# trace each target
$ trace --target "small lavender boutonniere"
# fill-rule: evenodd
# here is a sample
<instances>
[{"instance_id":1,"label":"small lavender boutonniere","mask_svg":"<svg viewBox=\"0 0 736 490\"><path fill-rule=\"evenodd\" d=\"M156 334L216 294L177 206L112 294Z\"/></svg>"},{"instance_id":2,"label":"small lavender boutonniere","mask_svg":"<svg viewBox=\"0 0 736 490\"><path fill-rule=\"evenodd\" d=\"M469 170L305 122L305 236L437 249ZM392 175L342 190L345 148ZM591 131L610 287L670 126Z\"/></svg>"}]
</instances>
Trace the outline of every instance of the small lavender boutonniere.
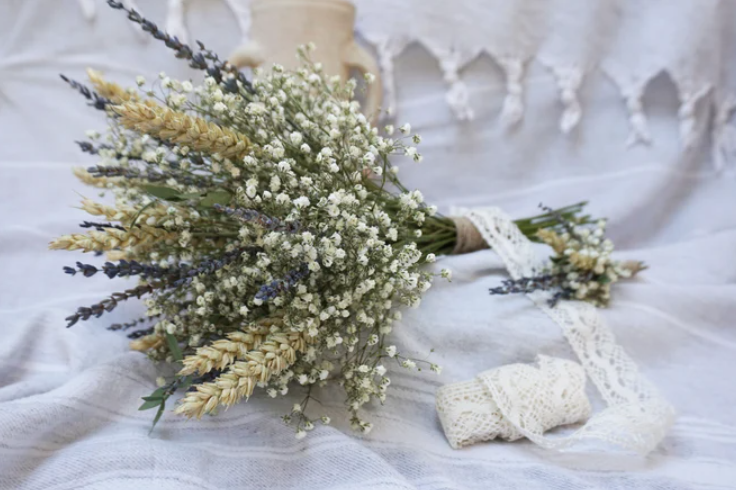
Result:
<instances>
[{"instance_id":1,"label":"small lavender boutonniere","mask_svg":"<svg viewBox=\"0 0 736 490\"><path fill-rule=\"evenodd\" d=\"M537 290L554 292L548 302L553 307L561 300L579 300L588 302L598 307L607 307L610 301L610 290L612 285L621 279L631 278L646 267L642 262L634 261L620 262L612 259L611 254L614 249L613 242L605 237L606 223L604 219L593 223L582 223L574 218L568 218L549 208L539 206L553 216L559 226L537 230L536 235L538 239L552 248L555 254L550 258L550 267L537 276L503 281L502 285L490 289L491 295L502 295L514 293L529 293Z\"/></svg>"},{"instance_id":2,"label":"small lavender boutonniere","mask_svg":"<svg viewBox=\"0 0 736 490\"><path fill-rule=\"evenodd\" d=\"M467 237L468 222L439 215L435 206L427 206L420 191L405 189L390 158L401 155L417 163L422 159L415 146L422 140L408 125L378 133L355 100L356 81L327 76L310 58L311 46L300 49L303 67L291 73L276 64L268 75L257 71L253 81L199 43L196 49L180 42L120 2L111 0L107 3L174 51L177 57L205 74L202 84L173 80L163 73L155 85L138 76L136 89L125 89L89 70L91 87L63 78L108 119L107 133L88 132L90 140L78 143L82 151L97 159L96 165L74 171L81 182L114 194L114 206L83 199L81 208L100 221L82 223L83 232L60 236L49 245L53 249L107 254L107 263L99 266L80 262L64 269L67 274L89 278L137 278L139 285L82 308L67 318L68 326L107 314L124 301L141 298L147 309L144 318L108 327L112 330L130 330L131 348L178 367L178 373L147 398L141 409L158 408L157 421L171 395L184 392L174 412L196 419L247 399L259 388L271 398L302 390L303 398L284 419L295 424L300 438L319 420L306 412L315 387L334 383L342 387L353 428L366 433L372 425L361 417L361 407L372 400L384 401L390 382L386 365L440 372L436 364L409 358L391 344L391 332L401 317L400 307L416 307L436 276L451 278L449 269L436 273L424 266L440 254L468 252L484 247L483 239ZM559 226L556 217L572 219L582 211L581 203L515 223L531 239L545 228Z\"/></svg>"}]
</instances>

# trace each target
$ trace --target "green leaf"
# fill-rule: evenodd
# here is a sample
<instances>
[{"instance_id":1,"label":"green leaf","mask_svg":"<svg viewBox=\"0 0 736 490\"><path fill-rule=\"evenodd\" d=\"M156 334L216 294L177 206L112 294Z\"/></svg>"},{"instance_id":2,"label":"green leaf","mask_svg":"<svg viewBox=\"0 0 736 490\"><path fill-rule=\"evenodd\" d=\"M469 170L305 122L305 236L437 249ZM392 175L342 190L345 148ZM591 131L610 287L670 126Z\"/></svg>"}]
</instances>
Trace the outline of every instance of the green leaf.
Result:
<instances>
[{"instance_id":1,"label":"green leaf","mask_svg":"<svg viewBox=\"0 0 736 490\"><path fill-rule=\"evenodd\" d=\"M165 400L160 406L153 420L151 428L149 432L149 434L153 431L156 425L162 416L164 412L165 408Z\"/></svg>"},{"instance_id":2,"label":"green leaf","mask_svg":"<svg viewBox=\"0 0 736 490\"><path fill-rule=\"evenodd\" d=\"M148 410L155 407L161 406L164 402L164 398L152 399L148 400L149 397L145 397L142 399L146 400L138 409L139 411L143 411Z\"/></svg>"},{"instance_id":3,"label":"green leaf","mask_svg":"<svg viewBox=\"0 0 736 490\"><path fill-rule=\"evenodd\" d=\"M143 190L157 198L169 201L179 201L183 200L182 195L179 191L168 187L163 186L147 185L142 185Z\"/></svg>"},{"instance_id":4,"label":"green leaf","mask_svg":"<svg viewBox=\"0 0 736 490\"><path fill-rule=\"evenodd\" d=\"M198 192L192 192L188 193L184 193L179 196L182 200L187 200L201 198L202 194Z\"/></svg>"},{"instance_id":5,"label":"green leaf","mask_svg":"<svg viewBox=\"0 0 736 490\"><path fill-rule=\"evenodd\" d=\"M606 274L602 274L597 280L600 284L606 284L611 282L611 280Z\"/></svg>"},{"instance_id":6,"label":"green leaf","mask_svg":"<svg viewBox=\"0 0 736 490\"><path fill-rule=\"evenodd\" d=\"M231 194L224 190L219 190L208 192L200 201L200 205L204 207L211 207L216 204L225 205L229 203L231 199Z\"/></svg>"},{"instance_id":7,"label":"green leaf","mask_svg":"<svg viewBox=\"0 0 736 490\"><path fill-rule=\"evenodd\" d=\"M172 355L177 362L183 360L183 355L178 343L177 339L170 333L166 332L165 334L169 349Z\"/></svg>"},{"instance_id":8,"label":"green leaf","mask_svg":"<svg viewBox=\"0 0 736 490\"><path fill-rule=\"evenodd\" d=\"M153 392L148 397L144 397L144 399L147 398L164 398L167 388L168 387L164 386L157 389Z\"/></svg>"}]
</instances>

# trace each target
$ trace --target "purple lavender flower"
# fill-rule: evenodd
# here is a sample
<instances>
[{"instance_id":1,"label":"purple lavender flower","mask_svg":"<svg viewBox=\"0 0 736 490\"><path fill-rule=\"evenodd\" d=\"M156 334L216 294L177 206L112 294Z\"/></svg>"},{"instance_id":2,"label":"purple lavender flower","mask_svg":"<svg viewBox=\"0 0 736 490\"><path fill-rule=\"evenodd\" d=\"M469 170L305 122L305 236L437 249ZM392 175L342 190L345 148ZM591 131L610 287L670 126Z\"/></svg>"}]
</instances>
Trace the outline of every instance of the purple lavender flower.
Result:
<instances>
[{"instance_id":1,"label":"purple lavender flower","mask_svg":"<svg viewBox=\"0 0 736 490\"><path fill-rule=\"evenodd\" d=\"M110 100L101 96L84 85L61 74L60 77L74 89L76 90L89 101L89 105L99 110L104 110L111 104Z\"/></svg>"},{"instance_id":2,"label":"purple lavender flower","mask_svg":"<svg viewBox=\"0 0 736 490\"><path fill-rule=\"evenodd\" d=\"M502 285L489 289L490 295L498 295L517 294L521 293L526 294L536 291L547 291L552 289L559 288L548 302L550 306L555 306L560 299L569 299L574 296L574 291L570 289L561 287L565 276L564 274L545 274L532 277L524 277L517 279L511 279L502 281Z\"/></svg>"},{"instance_id":3,"label":"purple lavender flower","mask_svg":"<svg viewBox=\"0 0 736 490\"><path fill-rule=\"evenodd\" d=\"M89 307L79 307L76 312L65 319L68 323L67 328L71 327L80 320L87 320L92 316L99 318L103 313L112 311L118 306L119 302L127 300L133 297L140 299L143 295L151 293L156 289L161 288L162 284L152 284L142 285L135 288L120 292L113 293L110 297Z\"/></svg>"},{"instance_id":4,"label":"purple lavender flower","mask_svg":"<svg viewBox=\"0 0 736 490\"><path fill-rule=\"evenodd\" d=\"M290 233L296 233L300 230L301 226L298 221L285 222L277 218L270 217L259 211L251 209L235 209L223 206L219 204L215 204L214 209L245 222L254 223L261 227L270 231L276 231Z\"/></svg>"},{"instance_id":5,"label":"purple lavender flower","mask_svg":"<svg viewBox=\"0 0 736 490\"><path fill-rule=\"evenodd\" d=\"M120 293L114 293L108 298L89 307L79 307L76 313L66 318L69 328L80 320L87 320L92 316L99 318L105 311L109 312L116 308L119 302L135 297L139 298L156 290L175 288L190 284L193 278L201 274L211 274L238 259L244 253L254 255L263 249L256 247L243 247L224 254L220 258L203 260L195 267L185 264L181 264L177 267L164 268L156 265L141 264L136 261L121 260L118 264L107 262L101 268L88 264L76 263L77 268L64 267L64 272L74 276L79 271L86 277L90 277L99 272L104 272L109 278L132 276L137 275L145 279L156 279L152 282ZM297 282L301 277L296 278L288 277Z\"/></svg>"},{"instance_id":6,"label":"purple lavender flower","mask_svg":"<svg viewBox=\"0 0 736 490\"><path fill-rule=\"evenodd\" d=\"M132 332L126 336L130 339L137 339L153 333L154 332L154 328L153 327L149 327L149 328L139 330Z\"/></svg>"},{"instance_id":7,"label":"purple lavender flower","mask_svg":"<svg viewBox=\"0 0 736 490\"><path fill-rule=\"evenodd\" d=\"M82 228L93 228L98 231L103 231L107 228L112 228L124 231L126 231L125 227L118 225L110 223L101 223L95 222L83 221L79 226Z\"/></svg>"},{"instance_id":8,"label":"purple lavender flower","mask_svg":"<svg viewBox=\"0 0 736 490\"><path fill-rule=\"evenodd\" d=\"M171 36L158 28L156 24L144 18L136 10L127 8L122 1L108 0L108 5L113 9L125 11L128 15L128 19L140 25L142 30L158 40L163 41L165 45L176 52L176 57L188 61L191 68L202 70L212 77L219 83L223 82L226 90L233 93L240 93L240 88L237 82L249 93L254 93L254 89L243 73L230 63L221 61L217 55L206 48L201 42L197 41L200 51L196 53L187 44L183 43L175 36ZM211 66L208 61L212 62Z\"/></svg>"},{"instance_id":9,"label":"purple lavender flower","mask_svg":"<svg viewBox=\"0 0 736 490\"><path fill-rule=\"evenodd\" d=\"M288 291L309 274L309 270L306 264L302 264L302 266L287 273L283 278L277 279L261 287L255 296L255 299L266 301L273 299L283 292Z\"/></svg>"}]
</instances>

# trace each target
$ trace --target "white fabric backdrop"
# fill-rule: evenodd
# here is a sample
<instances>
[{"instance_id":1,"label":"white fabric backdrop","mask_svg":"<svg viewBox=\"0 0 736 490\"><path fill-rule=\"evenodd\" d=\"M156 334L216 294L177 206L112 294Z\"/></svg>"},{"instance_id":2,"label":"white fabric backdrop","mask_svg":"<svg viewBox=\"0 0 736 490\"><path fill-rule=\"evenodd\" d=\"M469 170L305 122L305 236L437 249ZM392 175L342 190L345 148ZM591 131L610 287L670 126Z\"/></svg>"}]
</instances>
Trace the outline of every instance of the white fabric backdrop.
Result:
<instances>
[{"instance_id":1,"label":"white fabric backdrop","mask_svg":"<svg viewBox=\"0 0 736 490\"><path fill-rule=\"evenodd\" d=\"M728 161L718 168L709 143L728 130L709 131L708 103L700 106L702 132L694 149L682 150L682 83L670 73L647 76L642 102L653 144L627 147L630 130L621 89L592 58L583 65L585 76L576 94L582 109L581 121L565 135L560 131L560 89L541 55L561 46L549 32L577 33L583 40L595 23L552 24L529 55L524 84L524 118L511 128L498 119L507 98L507 75L494 53L469 60L461 76L475 119L461 122L446 100L447 85L435 51L421 43L409 43L393 61L398 116L423 135L424 162L401 170L407 183L441 206L498 205L515 217L534 212L539 201L556 206L590 198L592 214L611 217L610 232L625 258L639 258L652 266L639 280L619 286L613 307L603 313L626 350L680 414L672 433L648 459L547 453L526 442L484 444L454 452L448 447L434 412L434 392L440 384L471 378L477 372L511 362L531 362L538 353L573 358L557 328L524 298L491 298L486 290L505 276L500 262L491 251L447 259L437 265L454 269L454 283L430 289L422 308L408 312L396 336L404 349L423 353L434 347L444 375L395 373L388 404L373 411L376 427L367 437L353 436L341 415L339 392L320 394L335 423L298 442L278 418L294 400L284 400L282 407L260 397L197 425L168 415L149 437L150 412L136 412L140 397L152 391L156 370L140 355L126 351L126 339L103 328L143 310L131 303L112 316L65 329L63 318L77 306L102 298L113 287L106 279L84 280L63 275L61 267L76 260L75 255L45 251L50 237L72 230L84 216L73 207L79 192L94 198L94 192L75 183L69 167L94 162L79 155L72 141L103 120L56 77L60 71L79 79L90 65L121 81L163 70L177 77L195 77L160 44L138 37L122 18L98 3L95 19L86 21L76 1L6 0L0 3L0 333L0 488L490 488L736 488L736 394L732 388L735 368L736 194ZM652 20L625 27L600 14L616 37L630 40L618 55L628 60L651 54L651 43L661 40L676 59L699 60L696 72L720 94L729 86L719 81L736 60L725 51L709 57L686 51L710 32L720 39L734 29L727 2L693 0L650 6L646 19L669 18L665 31ZM190 0L186 16L187 32L225 54L240 41L247 22L233 16L225 1ZM379 1L384 10L360 4L359 23L367 40L397 44L396 32L370 27L371 14L391 11L399 19L389 26L414 25L409 41L432 21L431 9L412 10ZM140 0L142 12L163 23L167 11L163 2ZM639 2L608 2L614 12L630 12ZM651 34L643 45L632 41L644 32ZM678 35L674 46L663 34L672 31ZM481 4L467 1L456 12ZM531 13L536 2L524 0Z\"/></svg>"}]
</instances>

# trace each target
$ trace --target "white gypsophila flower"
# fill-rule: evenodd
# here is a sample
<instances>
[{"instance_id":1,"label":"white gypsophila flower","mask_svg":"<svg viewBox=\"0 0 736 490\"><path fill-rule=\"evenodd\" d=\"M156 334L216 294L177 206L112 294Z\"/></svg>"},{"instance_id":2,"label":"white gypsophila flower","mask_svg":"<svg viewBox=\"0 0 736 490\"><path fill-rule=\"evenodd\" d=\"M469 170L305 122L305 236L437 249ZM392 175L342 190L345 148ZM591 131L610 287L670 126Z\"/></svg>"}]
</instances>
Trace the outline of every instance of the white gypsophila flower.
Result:
<instances>
[{"instance_id":1,"label":"white gypsophila flower","mask_svg":"<svg viewBox=\"0 0 736 490\"><path fill-rule=\"evenodd\" d=\"M139 75L135 78L136 83L139 87L145 85L146 81L144 77Z\"/></svg>"},{"instance_id":2,"label":"white gypsophila flower","mask_svg":"<svg viewBox=\"0 0 736 490\"><path fill-rule=\"evenodd\" d=\"M407 359L405 359L405 360L401 362L401 366L408 369L414 369L416 368L416 364L413 360Z\"/></svg>"},{"instance_id":3,"label":"white gypsophila flower","mask_svg":"<svg viewBox=\"0 0 736 490\"><path fill-rule=\"evenodd\" d=\"M407 124L402 125L399 129L402 134L409 134L411 131L411 126L409 123L405 123Z\"/></svg>"},{"instance_id":4,"label":"white gypsophila flower","mask_svg":"<svg viewBox=\"0 0 736 490\"><path fill-rule=\"evenodd\" d=\"M300 145L303 141L303 137L301 133L297 132L292 132L290 135L290 140L292 144L296 145Z\"/></svg>"},{"instance_id":5,"label":"white gypsophila flower","mask_svg":"<svg viewBox=\"0 0 736 490\"><path fill-rule=\"evenodd\" d=\"M310 205L310 199L305 196L301 196L293 200L293 204L298 208L305 208Z\"/></svg>"},{"instance_id":6,"label":"white gypsophila flower","mask_svg":"<svg viewBox=\"0 0 736 490\"><path fill-rule=\"evenodd\" d=\"M433 263L436 261L436 257L435 254L431 253L425 257L425 261L429 263Z\"/></svg>"}]
</instances>

